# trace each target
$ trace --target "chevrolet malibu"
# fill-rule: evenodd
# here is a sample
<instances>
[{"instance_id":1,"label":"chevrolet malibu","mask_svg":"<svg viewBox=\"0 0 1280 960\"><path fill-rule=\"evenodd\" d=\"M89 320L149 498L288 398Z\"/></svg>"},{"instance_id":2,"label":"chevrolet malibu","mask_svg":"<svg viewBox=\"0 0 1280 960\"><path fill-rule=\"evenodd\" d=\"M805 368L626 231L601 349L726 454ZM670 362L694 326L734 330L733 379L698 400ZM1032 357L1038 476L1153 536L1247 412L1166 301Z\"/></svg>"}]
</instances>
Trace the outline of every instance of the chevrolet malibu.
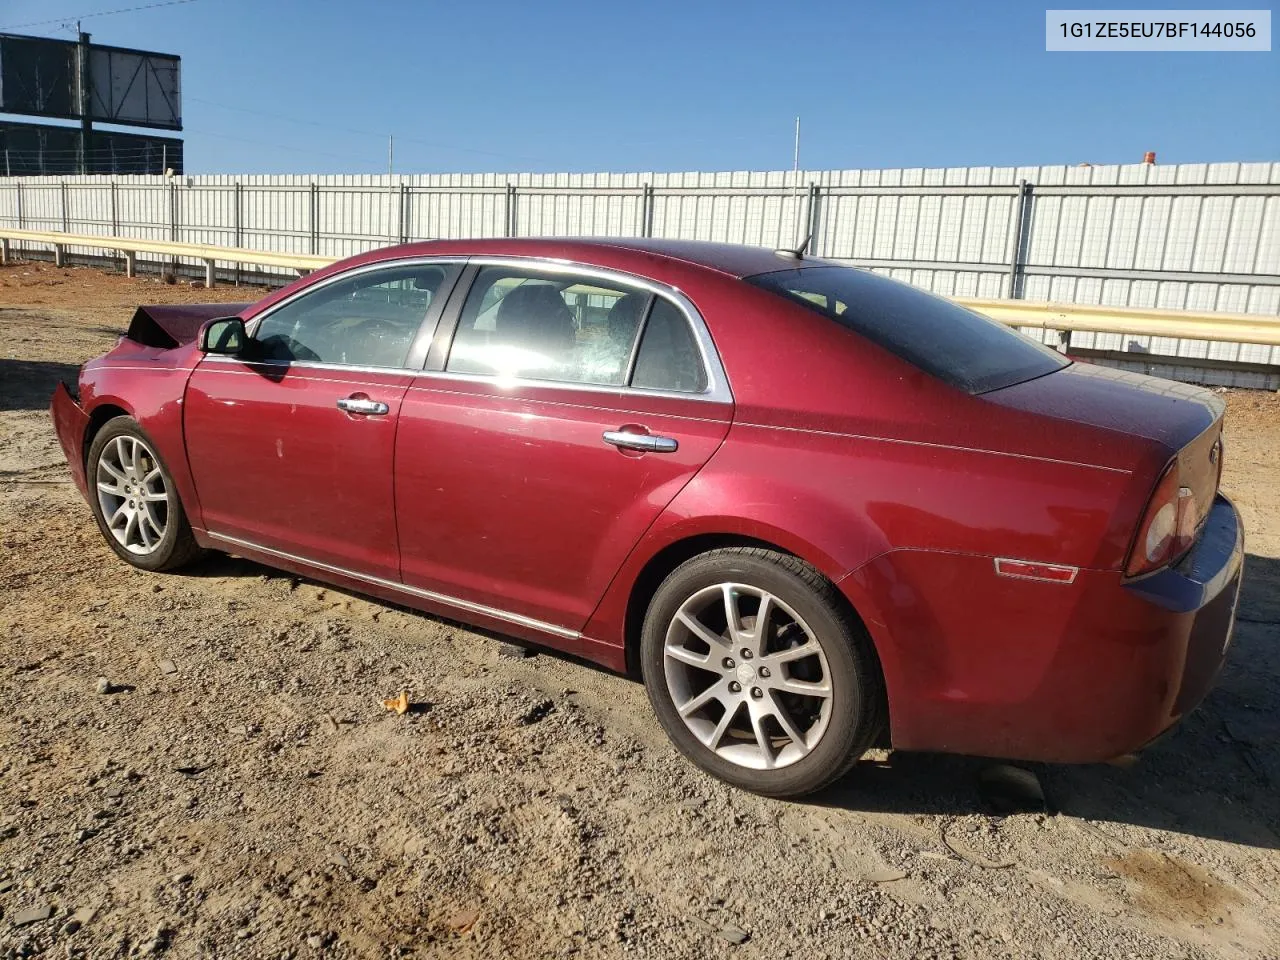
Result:
<instances>
[{"instance_id":1,"label":"chevrolet malibu","mask_svg":"<svg viewBox=\"0 0 1280 960\"><path fill-rule=\"evenodd\" d=\"M1199 388L1077 363L971 311L882 276L782 251L666 240L504 240L418 242L337 262L241 310L227 305L139 307L125 338L56 391L51 408L62 448L108 544L123 561L150 571L173 570L214 549L553 648L642 677L657 718L680 751L713 776L764 795L799 796L841 777L871 745L1059 762L1097 762L1138 750L1195 707L1212 684L1228 648L1242 570L1243 538L1235 508L1221 493L1223 403Z\"/></svg>"}]
</instances>

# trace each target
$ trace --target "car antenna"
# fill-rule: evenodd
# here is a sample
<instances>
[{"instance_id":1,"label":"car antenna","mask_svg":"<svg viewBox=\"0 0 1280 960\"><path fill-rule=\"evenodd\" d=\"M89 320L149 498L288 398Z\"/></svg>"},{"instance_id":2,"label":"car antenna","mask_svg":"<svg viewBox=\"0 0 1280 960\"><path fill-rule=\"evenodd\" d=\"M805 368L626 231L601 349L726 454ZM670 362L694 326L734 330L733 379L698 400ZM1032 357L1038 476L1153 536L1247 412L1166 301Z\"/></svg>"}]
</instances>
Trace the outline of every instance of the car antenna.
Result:
<instances>
[{"instance_id":1,"label":"car antenna","mask_svg":"<svg viewBox=\"0 0 1280 960\"><path fill-rule=\"evenodd\" d=\"M804 253L813 237L813 233L811 230L799 245L793 249L787 248L779 248L774 250L775 255L789 259L800 260L804 260Z\"/></svg>"}]
</instances>

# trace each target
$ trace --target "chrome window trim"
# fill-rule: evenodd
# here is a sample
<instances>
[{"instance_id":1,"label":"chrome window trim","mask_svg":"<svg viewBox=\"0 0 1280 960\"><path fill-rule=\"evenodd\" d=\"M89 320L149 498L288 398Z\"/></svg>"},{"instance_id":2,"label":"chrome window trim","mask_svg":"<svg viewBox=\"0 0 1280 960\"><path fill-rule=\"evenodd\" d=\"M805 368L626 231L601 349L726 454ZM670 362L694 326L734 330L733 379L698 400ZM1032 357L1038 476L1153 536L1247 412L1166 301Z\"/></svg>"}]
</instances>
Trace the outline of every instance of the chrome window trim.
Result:
<instances>
[{"instance_id":1,"label":"chrome window trim","mask_svg":"<svg viewBox=\"0 0 1280 960\"><path fill-rule=\"evenodd\" d=\"M291 369L388 374L411 377L454 378L462 381L509 384L514 387L538 387L579 391L614 392L664 398L705 400L721 403L733 403L733 395L727 376L704 319L696 307L679 289L649 278L619 270L557 258L453 254L447 255L379 260L325 278L274 304L246 323L246 334L253 339L261 321L278 310L333 283L376 270L418 265L464 265L533 268L545 273L575 274L625 284L668 299L683 313L692 330L707 378L707 388L701 392L666 391L623 385L594 384L530 378L507 378L486 374L473 374L405 367L379 367L304 361L271 362L241 360L236 358L205 354L201 362L225 363Z\"/></svg>"},{"instance_id":2,"label":"chrome window trim","mask_svg":"<svg viewBox=\"0 0 1280 960\"><path fill-rule=\"evenodd\" d=\"M260 545L253 542L207 530L207 537L230 545L241 547L384 588L393 590L487 617L534 629L566 639L575 640L581 637L580 632L516 613L435 592L314 560L298 555Z\"/></svg>"},{"instance_id":3,"label":"chrome window trim","mask_svg":"<svg viewBox=\"0 0 1280 960\"><path fill-rule=\"evenodd\" d=\"M236 366L263 367L278 370L290 370L376 374L412 379L421 375L422 371L405 367L384 367L327 363L311 361L261 361L247 360L223 355L205 354L202 363L221 364L228 364Z\"/></svg>"},{"instance_id":4,"label":"chrome window trim","mask_svg":"<svg viewBox=\"0 0 1280 960\"><path fill-rule=\"evenodd\" d=\"M528 378L506 377L497 375L442 371L419 371L416 376L422 380L436 380L495 385L504 388L544 388L574 392L586 392L610 394L620 397L652 397L682 400L731 402L731 397L723 398L711 395L707 392L695 393L603 384L545 380ZM415 385L427 388L427 383Z\"/></svg>"},{"instance_id":5,"label":"chrome window trim","mask_svg":"<svg viewBox=\"0 0 1280 960\"><path fill-rule=\"evenodd\" d=\"M457 377L474 377L483 381L568 388L580 388L615 391L732 403L733 395L727 376L704 319L694 304L679 289L648 278L614 269L562 259L492 255L475 255L468 258L468 265L478 267L494 266L536 270L543 273L576 275L613 282L640 289L672 301L684 315L693 332L707 379L707 388L700 392L657 391L623 385L582 384L574 382L525 378L507 378L486 374L466 374L444 370L438 372ZM432 375L436 371L423 371Z\"/></svg>"}]
</instances>

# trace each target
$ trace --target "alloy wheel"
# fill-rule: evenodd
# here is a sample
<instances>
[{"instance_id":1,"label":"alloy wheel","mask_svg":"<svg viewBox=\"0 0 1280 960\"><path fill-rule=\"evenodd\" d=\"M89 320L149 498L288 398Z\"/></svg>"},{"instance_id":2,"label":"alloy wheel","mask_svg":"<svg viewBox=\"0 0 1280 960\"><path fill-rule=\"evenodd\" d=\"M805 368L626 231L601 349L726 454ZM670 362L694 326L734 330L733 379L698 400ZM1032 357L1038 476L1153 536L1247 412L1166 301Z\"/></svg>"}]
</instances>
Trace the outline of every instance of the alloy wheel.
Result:
<instances>
[{"instance_id":1,"label":"alloy wheel","mask_svg":"<svg viewBox=\"0 0 1280 960\"><path fill-rule=\"evenodd\" d=\"M99 505L107 528L116 542L131 553L141 555L152 554L160 545L166 533L170 511L170 494L157 458L143 441L127 434L115 437L100 452L96 466L96 487Z\"/></svg>"},{"instance_id":2,"label":"alloy wheel","mask_svg":"<svg viewBox=\"0 0 1280 960\"><path fill-rule=\"evenodd\" d=\"M831 672L819 638L793 609L768 591L744 583L719 583L699 590L683 602L668 626L663 651L664 674L672 702L687 728L706 748L736 765L756 770L783 768L803 758L816 747L829 725L832 702Z\"/></svg>"}]
</instances>

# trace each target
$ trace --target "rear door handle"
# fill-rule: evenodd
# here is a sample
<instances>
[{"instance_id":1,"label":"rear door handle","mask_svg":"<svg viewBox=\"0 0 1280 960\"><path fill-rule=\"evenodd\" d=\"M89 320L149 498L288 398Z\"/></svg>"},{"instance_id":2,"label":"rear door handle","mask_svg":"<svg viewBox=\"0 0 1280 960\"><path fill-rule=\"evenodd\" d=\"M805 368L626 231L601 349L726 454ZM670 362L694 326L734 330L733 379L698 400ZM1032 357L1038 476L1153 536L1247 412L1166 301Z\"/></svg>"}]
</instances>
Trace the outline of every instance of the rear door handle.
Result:
<instances>
[{"instance_id":1,"label":"rear door handle","mask_svg":"<svg viewBox=\"0 0 1280 960\"><path fill-rule=\"evenodd\" d=\"M605 431L602 436L605 442L620 448L659 453L669 453L676 452L678 448L678 442L675 438L624 431Z\"/></svg>"},{"instance_id":2,"label":"rear door handle","mask_svg":"<svg viewBox=\"0 0 1280 960\"><path fill-rule=\"evenodd\" d=\"M337 407L345 412L366 415L386 415L389 411L389 407L386 403L365 398L357 397L347 397L336 400Z\"/></svg>"}]
</instances>

